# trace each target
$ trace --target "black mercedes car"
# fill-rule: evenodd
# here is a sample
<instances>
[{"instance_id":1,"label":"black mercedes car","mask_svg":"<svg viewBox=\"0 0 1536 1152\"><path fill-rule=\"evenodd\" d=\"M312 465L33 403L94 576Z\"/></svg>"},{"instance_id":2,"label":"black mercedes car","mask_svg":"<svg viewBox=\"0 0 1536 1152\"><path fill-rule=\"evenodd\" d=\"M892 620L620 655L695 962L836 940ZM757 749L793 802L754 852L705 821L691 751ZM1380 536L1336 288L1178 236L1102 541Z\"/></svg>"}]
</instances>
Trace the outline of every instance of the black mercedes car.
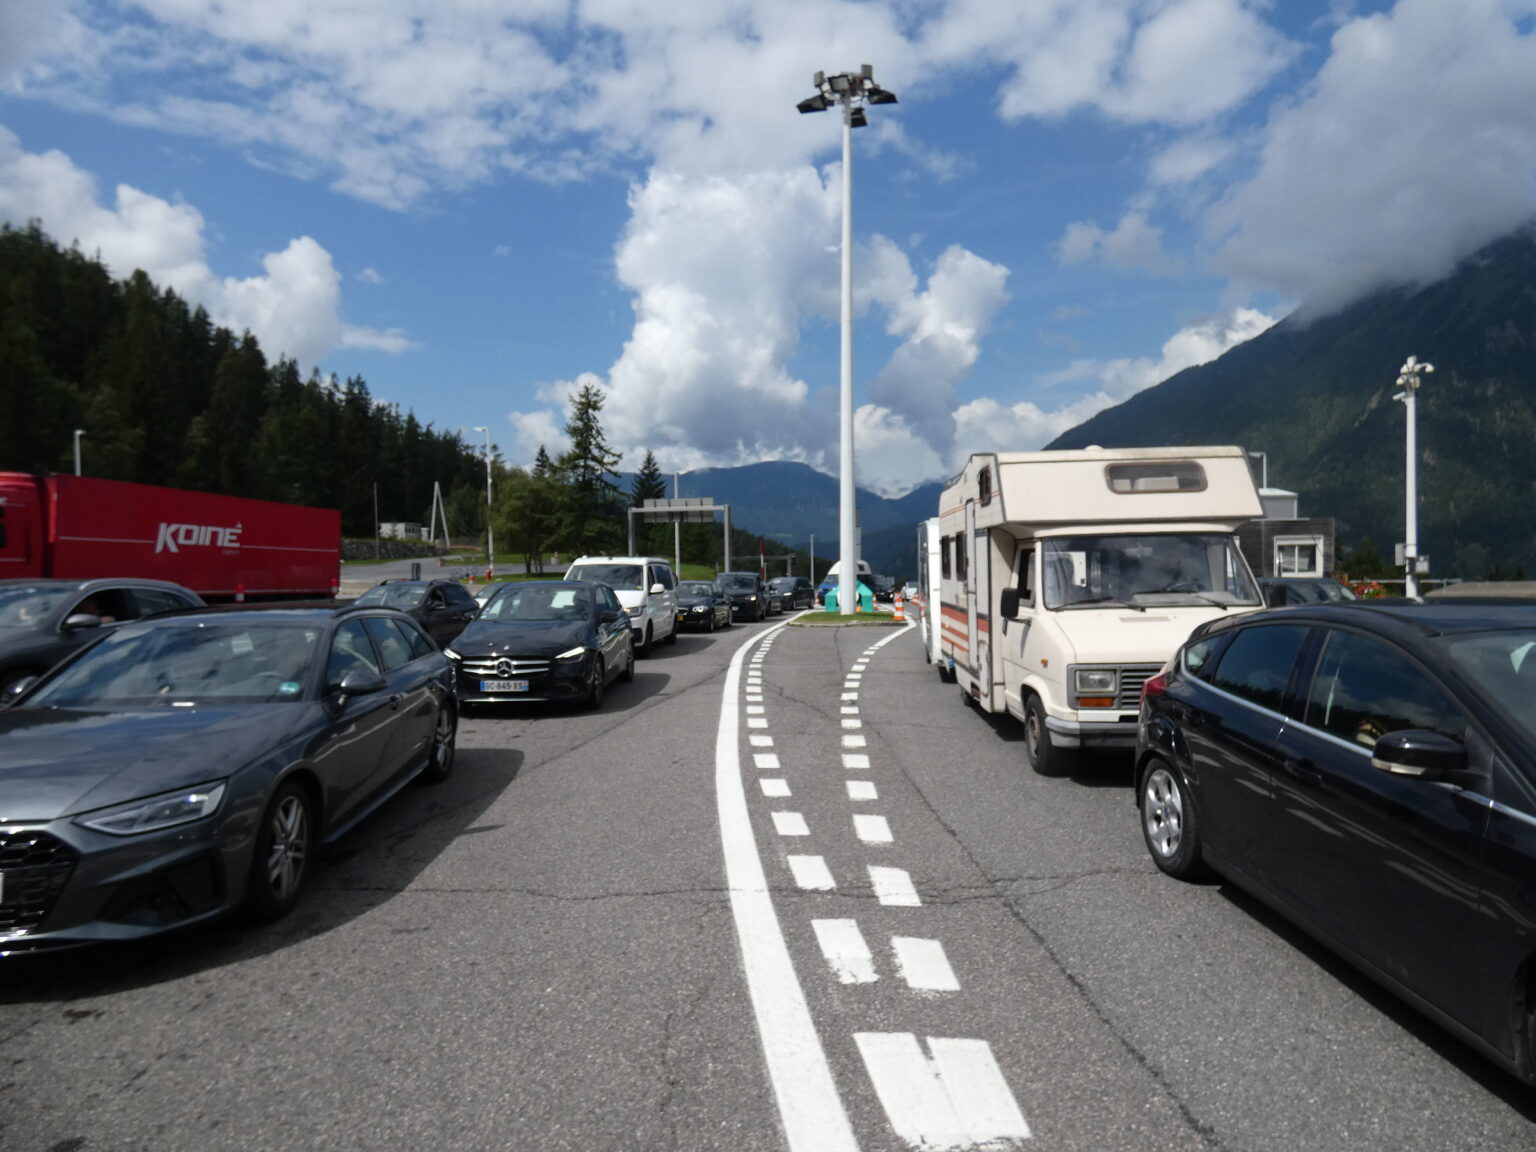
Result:
<instances>
[{"instance_id":1,"label":"black mercedes car","mask_svg":"<svg viewBox=\"0 0 1536 1152\"><path fill-rule=\"evenodd\" d=\"M680 581L676 589L678 603L677 626L712 632L718 627L729 627L733 622L731 604L718 585L709 581Z\"/></svg>"},{"instance_id":2,"label":"black mercedes car","mask_svg":"<svg viewBox=\"0 0 1536 1152\"><path fill-rule=\"evenodd\" d=\"M616 678L628 681L634 678L635 652L630 621L613 590L604 584L582 581L531 581L507 584L488 601L480 616L445 652L454 665L457 694L463 703L496 703L522 701L581 701L593 709L602 706L607 684Z\"/></svg>"},{"instance_id":3,"label":"black mercedes car","mask_svg":"<svg viewBox=\"0 0 1536 1152\"><path fill-rule=\"evenodd\" d=\"M99 638L103 628L164 613L202 607L204 602L196 593L178 584L148 579L0 579L0 692L21 679L38 676L73 652Z\"/></svg>"},{"instance_id":4,"label":"black mercedes car","mask_svg":"<svg viewBox=\"0 0 1536 1152\"><path fill-rule=\"evenodd\" d=\"M349 829L412 779L445 780L453 767L457 715L447 659L411 619L387 610L313 609L187 614L122 625L43 677L14 686L0 715L0 954L145 936L209 919L242 905L261 918L283 915L298 901L313 852Z\"/></svg>"},{"instance_id":5,"label":"black mercedes car","mask_svg":"<svg viewBox=\"0 0 1536 1152\"><path fill-rule=\"evenodd\" d=\"M721 572L717 578L717 582L730 602L734 617L761 621L770 613L764 582L756 572Z\"/></svg>"},{"instance_id":6,"label":"black mercedes car","mask_svg":"<svg viewBox=\"0 0 1536 1152\"><path fill-rule=\"evenodd\" d=\"M1207 866L1256 895L1368 974L1528 1081L1536 1082L1536 750L1536 604L1467 601L1340 601L1223 618L1200 627L1142 692L1136 779L1142 830L1153 861L1165 872L1184 878Z\"/></svg>"},{"instance_id":7,"label":"black mercedes car","mask_svg":"<svg viewBox=\"0 0 1536 1152\"><path fill-rule=\"evenodd\" d=\"M400 580L384 581L353 601L356 606L386 607L404 612L417 621L440 647L448 645L480 614L480 604L462 584L448 579L420 580Z\"/></svg>"}]
</instances>

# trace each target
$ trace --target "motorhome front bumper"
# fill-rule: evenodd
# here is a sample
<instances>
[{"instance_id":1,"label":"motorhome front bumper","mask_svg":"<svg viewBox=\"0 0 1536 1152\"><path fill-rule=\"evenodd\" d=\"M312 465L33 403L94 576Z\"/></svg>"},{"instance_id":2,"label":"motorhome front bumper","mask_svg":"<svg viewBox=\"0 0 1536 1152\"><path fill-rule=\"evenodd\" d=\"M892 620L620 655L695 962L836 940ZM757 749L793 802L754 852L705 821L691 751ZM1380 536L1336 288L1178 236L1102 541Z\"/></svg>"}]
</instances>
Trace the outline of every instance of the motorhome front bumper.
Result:
<instances>
[{"instance_id":1,"label":"motorhome front bumper","mask_svg":"<svg viewBox=\"0 0 1536 1152\"><path fill-rule=\"evenodd\" d=\"M1138 730L1138 714L1132 713L1112 721L1076 721L1047 717L1045 723L1055 745L1062 748L1132 748L1136 746Z\"/></svg>"}]
</instances>

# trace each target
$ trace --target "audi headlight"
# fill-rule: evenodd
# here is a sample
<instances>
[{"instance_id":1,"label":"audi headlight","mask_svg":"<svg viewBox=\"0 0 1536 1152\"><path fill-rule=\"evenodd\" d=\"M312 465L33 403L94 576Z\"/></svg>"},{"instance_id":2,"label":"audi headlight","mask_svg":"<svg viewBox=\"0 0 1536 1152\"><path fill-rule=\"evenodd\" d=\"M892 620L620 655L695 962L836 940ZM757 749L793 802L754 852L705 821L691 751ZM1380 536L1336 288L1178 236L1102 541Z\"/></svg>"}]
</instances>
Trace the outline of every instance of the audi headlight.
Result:
<instances>
[{"instance_id":1,"label":"audi headlight","mask_svg":"<svg viewBox=\"0 0 1536 1152\"><path fill-rule=\"evenodd\" d=\"M116 836L128 836L157 831L198 820L217 810L225 790L225 783L218 782L176 792L159 795L117 806L78 818L76 822L94 830Z\"/></svg>"},{"instance_id":2,"label":"audi headlight","mask_svg":"<svg viewBox=\"0 0 1536 1152\"><path fill-rule=\"evenodd\" d=\"M583 646L577 646L566 651L554 657L558 661L565 661L578 659L586 653L587 649Z\"/></svg>"},{"instance_id":3,"label":"audi headlight","mask_svg":"<svg viewBox=\"0 0 1536 1152\"><path fill-rule=\"evenodd\" d=\"M1117 674L1115 669L1078 669L1075 673L1076 693L1090 695L1115 695Z\"/></svg>"}]
</instances>

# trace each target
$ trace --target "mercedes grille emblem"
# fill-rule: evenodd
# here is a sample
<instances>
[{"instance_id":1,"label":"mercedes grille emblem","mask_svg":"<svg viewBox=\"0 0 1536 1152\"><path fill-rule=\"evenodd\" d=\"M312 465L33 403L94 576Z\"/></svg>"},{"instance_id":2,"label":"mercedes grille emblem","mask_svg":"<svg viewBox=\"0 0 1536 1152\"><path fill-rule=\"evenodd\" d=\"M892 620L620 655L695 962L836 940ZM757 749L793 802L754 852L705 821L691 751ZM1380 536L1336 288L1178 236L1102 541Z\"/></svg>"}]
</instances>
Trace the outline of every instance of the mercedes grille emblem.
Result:
<instances>
[{"instance_id":1,"label":"mercedes grille emblem","mask_svg":"<svg viewBox=\"0 0 1536 1152\"><path fill-rule=\"evenodd\" d=\"M496 665L496 671L499 677L504 678L510 677L514 670L514 664L509 660L504 658L499 660Z\"/></svg>"}]
</instances>

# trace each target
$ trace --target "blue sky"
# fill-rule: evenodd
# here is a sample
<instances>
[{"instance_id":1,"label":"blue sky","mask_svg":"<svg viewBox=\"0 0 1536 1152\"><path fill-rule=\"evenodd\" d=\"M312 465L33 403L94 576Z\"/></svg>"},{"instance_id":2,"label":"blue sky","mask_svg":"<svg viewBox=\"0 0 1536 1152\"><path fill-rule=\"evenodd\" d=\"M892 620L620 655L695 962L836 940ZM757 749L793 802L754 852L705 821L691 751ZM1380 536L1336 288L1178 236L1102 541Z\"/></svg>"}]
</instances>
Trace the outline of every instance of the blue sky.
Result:
<instances>
[{"instance_id":1,"label":"blue sky","mask_svg":"<svg viewBox=\"0 0 1536 1152\"><path fill-rule=\"evenodd\" d=\"M557 451L566 398L587 380L608 389L607 431L631 468L650 448L667 470L792 458L835 472L840 149L835 115L798 116L812 73L874 65L877 79L901 97L855 134L856 383L860 481L890 495L949 473L970 450L1036 447L1100 409L1256 334L1292 309L1326 310L1376 286L1427 282L1536 211L1536 0L709 0L139 0L3 0L0 4L0 221L36 218L57 238L99 253L120 276L139 266L306 367L366 378L373 392L446 429L490 424L504 459L526 463L541 442ZM1386 375L1411 349L1382 350Z\"/></svg>"}]
</instances>

